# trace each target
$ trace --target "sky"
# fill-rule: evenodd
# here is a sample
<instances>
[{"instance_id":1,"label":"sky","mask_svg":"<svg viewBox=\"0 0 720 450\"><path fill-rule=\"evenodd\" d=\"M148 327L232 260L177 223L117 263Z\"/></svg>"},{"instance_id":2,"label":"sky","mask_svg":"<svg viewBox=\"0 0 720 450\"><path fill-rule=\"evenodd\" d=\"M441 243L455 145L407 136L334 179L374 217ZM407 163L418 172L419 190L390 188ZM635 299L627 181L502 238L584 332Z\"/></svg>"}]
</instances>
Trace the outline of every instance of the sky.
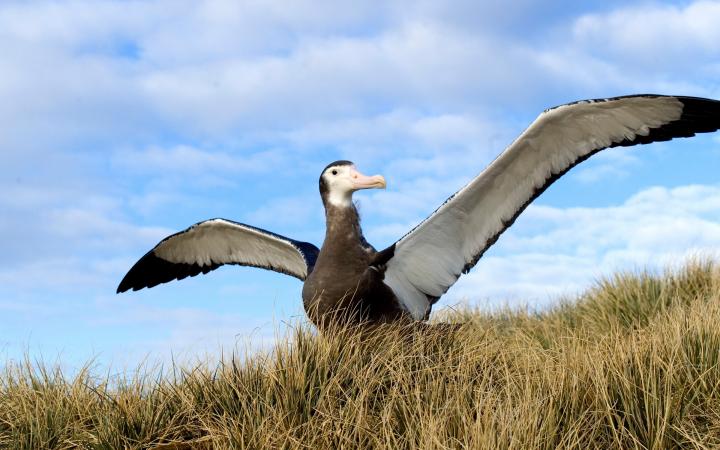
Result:
<instances>
[{"instance_id":1,"label":"sky","mask_svg":"<svg viewBox=\"0 0 720 450\"><path fill-rule=\"evenodd\" d=\"M0 354L6 362L24 358L80 365L91 359L106 367L131 367L139 361L208 357L240 348L265 348L286 328L303 320L299 280L259 269L226 266L207 275L116 296L115 287L134 262L165 236L208 218L223 217L320 245L324 235L324 217L316 183L321 170L332 160L351 159L363 173L385 175L388 190L356 193L367 239L378 248L391 244L477 174L546 108L576 100L639 93L690 95L720 99L720 1L647 2L518 0L509 8L506 2L451 1L258 1L212 0L100 1L96 0L6 1L0 3L0 297ZM659 269L677 264L689 255L715 255L720 243L720 132L695 138L602 152L571 171L538 199L435 307L436 311L463 305L543 308L592 286L596 280L620 270Z\"/></svg>"}]
</instances>

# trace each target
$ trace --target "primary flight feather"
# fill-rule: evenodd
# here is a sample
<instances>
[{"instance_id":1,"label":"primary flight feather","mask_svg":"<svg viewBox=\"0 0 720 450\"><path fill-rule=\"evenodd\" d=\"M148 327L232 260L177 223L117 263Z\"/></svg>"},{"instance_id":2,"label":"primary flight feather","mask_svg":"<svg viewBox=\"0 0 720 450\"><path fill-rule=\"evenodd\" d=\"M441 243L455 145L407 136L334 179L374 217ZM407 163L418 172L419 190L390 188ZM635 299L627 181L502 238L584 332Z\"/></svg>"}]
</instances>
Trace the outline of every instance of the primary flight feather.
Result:
<instances>
[{"instance_id":1,"label":"primary flight feather","mask_svg":"<svg viewBox=\"0 0 720 450\"><path fill-rule=\"evenodd\" d=\"M363 176L349 160L330 163L321 173L319 184L326 215L326 236L321 248L247 225L223 219L214 219L198 223L183 231L165 238L137 262L121 281L117 291L136 290L210 271L226 263L264 268L293 276L304 281L302 296L306 312L313 322L321 327L334 320L377 322L427 319L433 305L463 273L467 273L483 254L514 221L525 208L549 186L573 167L604 148L648 144L720 129L720 101L693 97L650 95L634 95L604 99L579 101L546 110L504 151L479 175L445 202L421 223L387 249L377 252L363 237L357 210L352 201L353 191L370 188L386 188L383 176Z\"/></svg>"}]
</instances>

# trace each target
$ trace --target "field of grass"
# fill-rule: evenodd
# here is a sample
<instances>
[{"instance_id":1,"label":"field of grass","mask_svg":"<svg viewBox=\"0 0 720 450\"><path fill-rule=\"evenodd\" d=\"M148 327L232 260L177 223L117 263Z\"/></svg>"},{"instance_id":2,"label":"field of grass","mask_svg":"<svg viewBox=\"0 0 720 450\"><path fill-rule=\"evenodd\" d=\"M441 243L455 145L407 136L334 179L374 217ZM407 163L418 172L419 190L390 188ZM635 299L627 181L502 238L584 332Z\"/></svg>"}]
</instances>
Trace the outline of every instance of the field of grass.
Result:
<instances>
[{"instance_id":1,"label":"field of grass","mask_svg":"<svg viewBox=\"0 0 720 450\"><path fill-rule=\"evenodd\" d=\"M69 378L58 370L31 364L8 366L0 376L0 447L30 449L108 448L166 449L351 448L519 448L720 448L720 266L709 262L696 263L666 274L622 274L601 282L581 296L542 313L463 311L448 314L443 320L465 324L455 333L409 331L396 326L364 334L346 332L320 337L305 325L298 325L268 353L245 358L228 357L217 367L175 368L164 376L147 369L121 379L102 377L89 369Z\"/></svg>"}]
</instances>

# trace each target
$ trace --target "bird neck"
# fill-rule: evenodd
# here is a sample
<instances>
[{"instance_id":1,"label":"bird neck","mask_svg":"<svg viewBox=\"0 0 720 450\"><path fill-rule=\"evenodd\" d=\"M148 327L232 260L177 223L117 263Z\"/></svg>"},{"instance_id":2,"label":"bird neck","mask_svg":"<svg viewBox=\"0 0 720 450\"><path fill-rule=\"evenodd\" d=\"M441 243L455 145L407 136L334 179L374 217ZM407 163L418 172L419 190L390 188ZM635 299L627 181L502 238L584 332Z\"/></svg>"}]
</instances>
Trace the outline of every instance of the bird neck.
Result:
<instances>
[{"instance_id":1,"label":"bird neck","mask_svg":"<svg viewBox=\"0 0 720 450\"><path fill-rule=\"evenodd\" d=\"M363 240L360 225L360 221L358 212L354 204L351 203L346 206L337 206L330 204L326 205L326 240L331 239L342 242L347 241L354 243Z\"/></svg>"}]
</instances>

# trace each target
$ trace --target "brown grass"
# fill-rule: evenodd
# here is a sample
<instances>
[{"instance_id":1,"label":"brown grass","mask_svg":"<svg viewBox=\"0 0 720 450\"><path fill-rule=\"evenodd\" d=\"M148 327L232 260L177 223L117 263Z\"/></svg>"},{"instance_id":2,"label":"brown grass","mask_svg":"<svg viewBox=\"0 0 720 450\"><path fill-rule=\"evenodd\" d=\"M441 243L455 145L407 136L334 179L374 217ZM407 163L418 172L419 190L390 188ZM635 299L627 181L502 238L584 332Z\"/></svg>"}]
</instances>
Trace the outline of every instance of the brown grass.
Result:
<instances>
[{"instance_id":1,"label":"brown grass","mask_svg":"<svg viewBox=\"0 0 720 450\"><path fill-rule=\"evenodd\" d=\"M158 375L148 368L123 378L97 377L88 369L69 379L61 371L32 364L10 365L0 377L0 446L22 449L100 448L104 449L277 448L469 448L718 448L720 440L720 269L711 262L693 263L678 271L662 274L623 274L601 282L578 298L539 314L506 310L492 313L473 310L452 313L443 319L464 324L458 332L414 331L391 325L371 333L340 332L320 338L307 325L298 325L269 353L239 360L229 356L216 367L174 368L170 375Z\"/></svg>"}]
</instances>

